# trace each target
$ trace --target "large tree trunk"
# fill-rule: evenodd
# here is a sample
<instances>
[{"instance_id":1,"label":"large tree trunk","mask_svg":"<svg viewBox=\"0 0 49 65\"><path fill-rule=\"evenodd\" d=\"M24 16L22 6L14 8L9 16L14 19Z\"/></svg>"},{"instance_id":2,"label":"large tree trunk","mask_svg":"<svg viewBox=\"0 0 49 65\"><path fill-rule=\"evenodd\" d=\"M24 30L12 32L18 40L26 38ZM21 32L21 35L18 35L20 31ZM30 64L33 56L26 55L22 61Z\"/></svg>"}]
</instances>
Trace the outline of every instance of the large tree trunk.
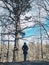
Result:
<instances>
[{"instance_id":1,"label":"large tree trunk","mask_svg":"<svg viewBox=\"0 0 49 65\"><path fill-rule=\"evenodd\" d=\"M20 32L18 32L20 29L20 0L18 0L18 6L17 17L15 15L16 28L15 37L15 41L13 53L13 61L17 61L18 59L18 52L19 42L18 44ZM16 19L17 18L17 21Z\"/></svg>"}]
</instances>

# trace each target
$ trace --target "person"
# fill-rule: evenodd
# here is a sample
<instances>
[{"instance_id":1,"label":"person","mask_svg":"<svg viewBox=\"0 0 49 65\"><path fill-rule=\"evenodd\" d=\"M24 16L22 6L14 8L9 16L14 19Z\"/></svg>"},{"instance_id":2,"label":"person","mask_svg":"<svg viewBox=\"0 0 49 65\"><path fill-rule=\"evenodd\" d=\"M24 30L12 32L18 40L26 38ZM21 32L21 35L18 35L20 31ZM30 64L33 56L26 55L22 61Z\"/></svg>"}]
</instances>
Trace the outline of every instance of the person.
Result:
<instances>
[{"instance_id":1,"label":"person","mask_svg":"<svg viewBox=\"0 0 49 65\"><path fill-rule=\"evenodd\" d=\"M26 43L24 41L24 45L22 47L24 57L24 61L26 61L27 56L28 52L28 47Z\"/></svg>"}]
</instances>

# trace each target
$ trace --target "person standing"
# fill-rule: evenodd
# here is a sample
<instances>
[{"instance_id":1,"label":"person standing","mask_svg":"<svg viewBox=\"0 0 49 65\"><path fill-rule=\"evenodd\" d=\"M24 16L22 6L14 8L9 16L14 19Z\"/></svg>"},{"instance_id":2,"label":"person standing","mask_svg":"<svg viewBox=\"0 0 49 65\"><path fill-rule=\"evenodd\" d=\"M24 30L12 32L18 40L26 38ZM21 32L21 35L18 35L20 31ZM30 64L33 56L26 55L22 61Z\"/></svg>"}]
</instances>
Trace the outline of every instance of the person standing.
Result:
<instances>
[{"instance_id":1,"label":"person standing","mask_svg":"<svg viewBox=\"0 0 49 65\"><path fill-rule=\"evenodd\" d=\"M26 61L27 56L28 52L28 47L25 41L24 44L22 47L24 57L24 61Z\"/></svg>"}]
</instances>

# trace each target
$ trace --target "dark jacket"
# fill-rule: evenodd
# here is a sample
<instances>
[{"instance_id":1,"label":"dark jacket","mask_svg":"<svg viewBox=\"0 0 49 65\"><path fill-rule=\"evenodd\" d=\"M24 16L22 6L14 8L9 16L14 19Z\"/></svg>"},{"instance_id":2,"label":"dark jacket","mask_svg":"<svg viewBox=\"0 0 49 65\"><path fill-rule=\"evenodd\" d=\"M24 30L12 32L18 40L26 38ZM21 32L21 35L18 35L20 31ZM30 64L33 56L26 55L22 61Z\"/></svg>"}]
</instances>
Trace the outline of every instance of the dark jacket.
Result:
<instances>
[{"instance_id":1,"label":"dark jacket","mask_svg":"<svg viewBox=\"0 0 49 65\"><path fill-rule=\"evenodd\" d=\"M27 53L28 50L28 46L27 45L23 45L22 50L23 50L23 54L27 54L28 52Z\"/></svg>"}]
</instances>

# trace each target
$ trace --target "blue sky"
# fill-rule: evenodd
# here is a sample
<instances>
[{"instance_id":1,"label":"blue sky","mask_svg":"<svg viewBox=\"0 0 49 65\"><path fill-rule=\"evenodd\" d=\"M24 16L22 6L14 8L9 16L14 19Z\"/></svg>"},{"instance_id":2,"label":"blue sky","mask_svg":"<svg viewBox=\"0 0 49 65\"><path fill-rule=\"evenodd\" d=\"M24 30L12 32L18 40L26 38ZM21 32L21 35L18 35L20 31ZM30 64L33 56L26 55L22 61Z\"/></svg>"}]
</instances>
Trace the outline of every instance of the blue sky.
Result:
<instances>
[{"instance_id":1,"label":"blue sky","mask_svg":"<svg viewBox=\"0 0 49 65\"><path fill-rule=\"evenodd\" d=\"M37 35L39 33L38 30L39 28L37 26L34 28L29 28L25 30L25 36Z\"/></svg>"},{"instance_id":2,"label":"blue sky","mask_svg":"<svg viewBox=\"0 0 49 65\"><path fill-rule=\"evenodd\" d=\"M36 25L34 28L29 28L24 30L25 34L25 37L32 36L32 35L35 36L33 35L38 36L40 35L40 27ZM47 31L48 33L49 31L49 27L45 26L48 25L49 25L49 20L47 20L43 23L47 25L44 26ZM45 34L46 34L44 29L43 28L42 26L43 31L42 29L42 33Z\"/></svg>"}]
</instances>

